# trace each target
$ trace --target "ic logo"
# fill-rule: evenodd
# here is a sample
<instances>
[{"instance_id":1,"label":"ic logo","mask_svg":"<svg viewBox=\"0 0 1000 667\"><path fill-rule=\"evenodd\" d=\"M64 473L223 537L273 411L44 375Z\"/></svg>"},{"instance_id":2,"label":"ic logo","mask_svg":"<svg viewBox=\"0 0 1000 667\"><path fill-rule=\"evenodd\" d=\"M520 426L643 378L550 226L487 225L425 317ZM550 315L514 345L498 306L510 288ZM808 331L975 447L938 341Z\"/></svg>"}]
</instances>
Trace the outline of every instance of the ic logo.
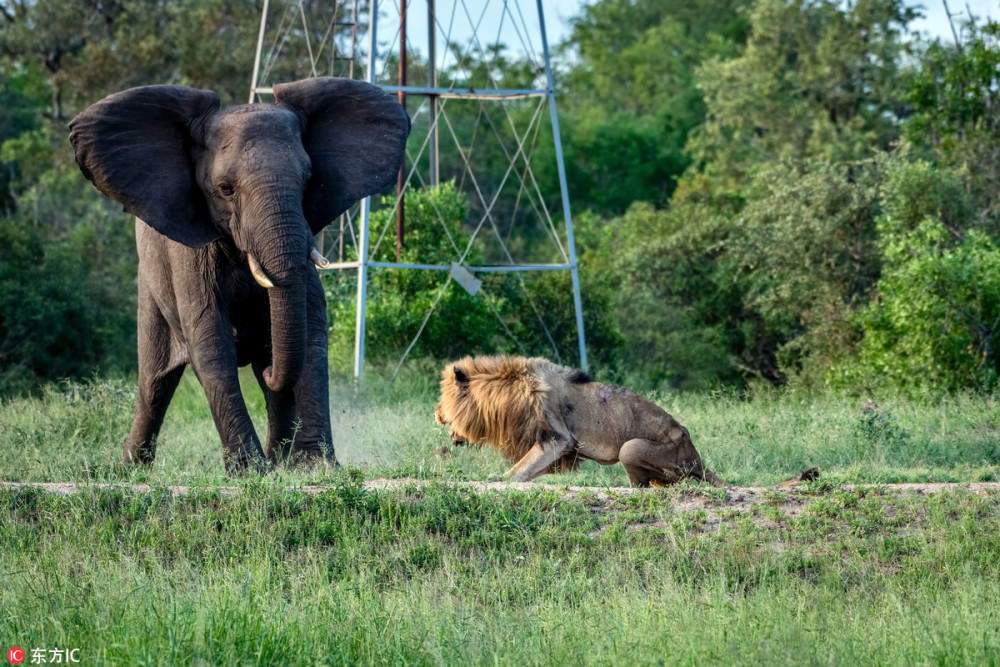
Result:
<instances>
[{"instance_id":1,"label":"ic logo","mask_svg":"<svg viewBox=\"0 0 1000 667\"><path fill-rule=\"evenodd\" d=\"M9 650L7 655L9 662L15 665L21 664L25 658L25 653L20 647L14 647Z\"/></svg>"}]
</instances>

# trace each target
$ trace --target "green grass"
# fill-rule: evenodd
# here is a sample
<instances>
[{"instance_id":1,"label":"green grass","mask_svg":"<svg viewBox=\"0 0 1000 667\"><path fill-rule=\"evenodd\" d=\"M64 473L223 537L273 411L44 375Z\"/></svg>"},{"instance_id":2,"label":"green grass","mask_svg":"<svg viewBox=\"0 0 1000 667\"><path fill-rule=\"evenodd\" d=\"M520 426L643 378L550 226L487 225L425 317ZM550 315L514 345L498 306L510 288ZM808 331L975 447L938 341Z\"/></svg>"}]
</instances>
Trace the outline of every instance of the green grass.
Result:
<instances>
[{"instance_id":1,"label":"green grass","mask_svg":"<svg viewBox=\"0 0 1000 667\"><path fill-rule=\"evenodd\" d=\"M734 394L665 395L653 397L689 429L699 451L716 474L738 485L770 485L797 475L805 468L818 466L825 477L836 482L881 483L916 481L994 481L1000 479L1000 406L995 398L974 395L942 396L917 401L877 396L877 406L865 409L868 400L837 394L801 395L790 392L760 392L747 397ZM135 388L123 381L105 381L52 388L40 399L19 399L0 403L0 469L5 479L21 481L138 481L167 484L217 484L224 479L219 440L200 386L187 374L170 408L159 442L157 460L151 469L136 471L121 467L121 446L131 420ZM469 448L453 448L451 457L439 458L431 452L448 444L447 432L432 420L436 396L430 381L392 386L373 381L360 393L348 384L334 386L331 406L335 450L342 466L362 470L365 476L411 476L426 479L488 479L509 467L494 452ZM601 486L628 485L623 468L585 463L580 472L540 481ZM264 433L262 397L248 373L243 384L260 433ZM306 475L284 471L290 481L324 481L332 472L322 470Z\"/></svg>"},{"instance_id":2,"label":"green grass","mask_svg":"<svg viewBox=\"0 0 1000 667\"><path fill-rule=\"evenodd\" d=\"M236 498L205 489L186 497L95 488L63 498L34 490L0 491L0 636L17 645L80 648L87 663L216 664L659 664L991 664L1000 658L1000 496L982 497L960 492L908 499L862 491L818 495L800 517L773 522L754 512L727 511L719 531L709 530L698 514L682 515L672 509L673 493L656 491L623 499L613 507L597 513L593 502L543 492L478 494L441 485L383 493L367 493L346 476L316 497L289 491L269 481L244 483Z\"/></svg>"},{"instance_id":3,"label":"green grass","mask_svg":"<svg viewBox=\"0 0 1000 667\"><path fill-rule=\"evenodd\" d=\"M801 514L786 513L780 497L747 511L726 506L727 491L694 485L627 495L606 503L591 493L572 498L552 491L476 493L442 484L378 492L364 491L359 480L383 476L433 480L487 479L506 467L493 452L462 448L445 460L430 453L448 440L432 416L435 397L430 383L333 389L335 447L343 470L277 471L262 479L232 480L223 476L219 441L198 384L186 377L169 412L154 467L137 471L120 466L121 443L131 420L133 386L110 380L50 389L43 397L0 403L0 478L21 481L146 482L153 492L91 487L65 497L30 489L0 490L0 638L23 648L79 648L86 664L749 664L997 664L1000 652L1000 496L956 491L927 496L895 496L877 486L888 481L992 481L1000 472L1000 411L994 399L972 395L911 400L879 396L877 408L849 396L778 393L656 396L691 431L700 452L721 476L740 485L768 485L818 465L825 478L796 492L805 506ZM588 465L578 473L539 481L607 486L627 483L621 467ZM706 510L680 511L679 500L702 496ZM329 485L316 496L294 490L304 482ZM166 485L195 486L189 496L172 496ZM263 414L259 398L247 385L253 414ZM848 489L844 482L871 482L872 488ZM237 486L236 495L222 494L220 486Z\"/></svg>"}]
</instances>

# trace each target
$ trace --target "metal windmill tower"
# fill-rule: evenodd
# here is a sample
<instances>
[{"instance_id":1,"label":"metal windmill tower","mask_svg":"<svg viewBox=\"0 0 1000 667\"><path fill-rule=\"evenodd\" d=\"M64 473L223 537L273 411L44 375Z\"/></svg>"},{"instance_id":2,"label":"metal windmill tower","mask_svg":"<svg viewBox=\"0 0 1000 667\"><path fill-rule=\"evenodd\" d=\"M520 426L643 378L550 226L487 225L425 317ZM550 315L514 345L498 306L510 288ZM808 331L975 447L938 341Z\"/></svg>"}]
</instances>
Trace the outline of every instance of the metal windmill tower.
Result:
<instances>
[{"instance_id":1,"label":"metal windmill tower","mask_svg":"<svg viewBox=\"0 0 1000 667\"><path fill-rule=\"evenodd\" d=\"M370 270L410 270L437 271L449 275L399 364L403 363L452 281L474 294L481 286L476 274L512 272L523 287L530 272L570 271L581 365L587 367L577 263L542 0L522 0L535 9L524 13L520 0L368 0L359 6L359 0L264 0L250 95L251 102L270 98L272 83L326 75L363 79L399 96L401 104L408 104L414 127L400 173L394 209L385 220L396 219L397 262L372 260L388 231L388 221L382 229L370 230L372 203L369 197L325 231L317 244L330 261L330 270L357 270L357 319L355 349L355 377L360 378L364 363L365 313ZM470 197L472 238L464 249L453 243L455 258L451 265L408 263L398 261L405 230L404 192L411 187L437 185L442 178L455 178ZM548 132L554 144L554 158L560 189L560 203L545 202L532 161L534 149ZM536 233L549 239L556 262L531 261L532 251L513 247L519 229L533 227ZM534 71L529 86L504 87L504 50L512 48ZM479 155L504 156L508 165L501 178L481 181ZM470 109L476 114L476 128L470 136L457 129L452 117ZM474 244L486 244L486 265L468 267L464 262ZM560 355L543 315L528 297L529 302L558 359ZM344 261L345 244L354 244L358 261ZM563 220L561 236L557 223L560 207ZM511 335L499 314L500 325Z\"/></svg>"}]
</instances>

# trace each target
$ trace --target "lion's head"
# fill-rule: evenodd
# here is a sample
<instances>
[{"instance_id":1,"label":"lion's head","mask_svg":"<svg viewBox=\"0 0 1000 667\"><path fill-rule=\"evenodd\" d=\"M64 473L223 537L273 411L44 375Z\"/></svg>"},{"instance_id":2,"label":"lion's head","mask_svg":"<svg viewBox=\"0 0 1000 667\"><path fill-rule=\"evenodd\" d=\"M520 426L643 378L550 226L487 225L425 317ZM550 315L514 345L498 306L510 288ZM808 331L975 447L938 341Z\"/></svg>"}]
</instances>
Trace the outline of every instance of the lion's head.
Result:
<instances>
[{"instance_id":1,"label":"lion's head","mask_svg":"<svg viewBox=\"0 0 1000 667\"><path fill-rule=\"evenodd\" d=\"M444 370L441 385L441 397L435 411L435 419L437 423L448 428L451 442L455 445L461 446L469 444L467 436L456 429L454 422L456 413L461 411L460 407L463 399L467 399L469 378L466 372L462 370L460 365L465 359L448 365Z\"/></svg>"},{"instance_id":2,"label":"lion's head","mask_svg":"<svg viewBox=\"0 0 1000 667\"><path fill-rule=\"evenodd\" d=\"M434 412L437 423L450 428L451 441L457 445L492 445L512 461L521 458L537 440L539 430L544 428L543 409L543 385L536 375L536 365L546 360L499 356L467 357L448 364L442 372L440 400Z\"/></svg>"}]
</instances>

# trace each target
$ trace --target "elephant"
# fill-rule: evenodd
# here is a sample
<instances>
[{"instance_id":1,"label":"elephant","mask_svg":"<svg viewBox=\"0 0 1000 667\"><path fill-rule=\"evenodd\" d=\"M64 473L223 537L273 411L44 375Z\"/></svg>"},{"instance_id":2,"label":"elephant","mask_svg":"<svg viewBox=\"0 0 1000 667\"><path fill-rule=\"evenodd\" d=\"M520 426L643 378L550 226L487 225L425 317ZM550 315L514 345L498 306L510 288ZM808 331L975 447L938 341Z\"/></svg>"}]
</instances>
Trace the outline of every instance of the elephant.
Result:
<instances>
[{"instance_id":1,"label":"elephant","mask_svg":"<svg viewBox=\"0 0 1000 667\"><path fill-rule=\"evenodd\" d=\"M324 292L314 263L323 266L326 260L313 247L313 236L359 199L386 189L397 180L411 120L397 100L374 85L348 79L321 77L274 85L275 104L247 104L222 109L216 92L172 85L143 86L112 94L83 111L68 126L76 160L86 178L135 217L138 264L138 392L132 425L123 449L126 464L150 464L155 458L157 437L168 406L186 366L190 364L205 393L222 445L226 474L263 473L275 464L324 461L336 466L332 440L329 399L327 314ZM265 396L268 432L262 449L239 386L238 368L249 364Z\"/></svg>"}]
</instances>

